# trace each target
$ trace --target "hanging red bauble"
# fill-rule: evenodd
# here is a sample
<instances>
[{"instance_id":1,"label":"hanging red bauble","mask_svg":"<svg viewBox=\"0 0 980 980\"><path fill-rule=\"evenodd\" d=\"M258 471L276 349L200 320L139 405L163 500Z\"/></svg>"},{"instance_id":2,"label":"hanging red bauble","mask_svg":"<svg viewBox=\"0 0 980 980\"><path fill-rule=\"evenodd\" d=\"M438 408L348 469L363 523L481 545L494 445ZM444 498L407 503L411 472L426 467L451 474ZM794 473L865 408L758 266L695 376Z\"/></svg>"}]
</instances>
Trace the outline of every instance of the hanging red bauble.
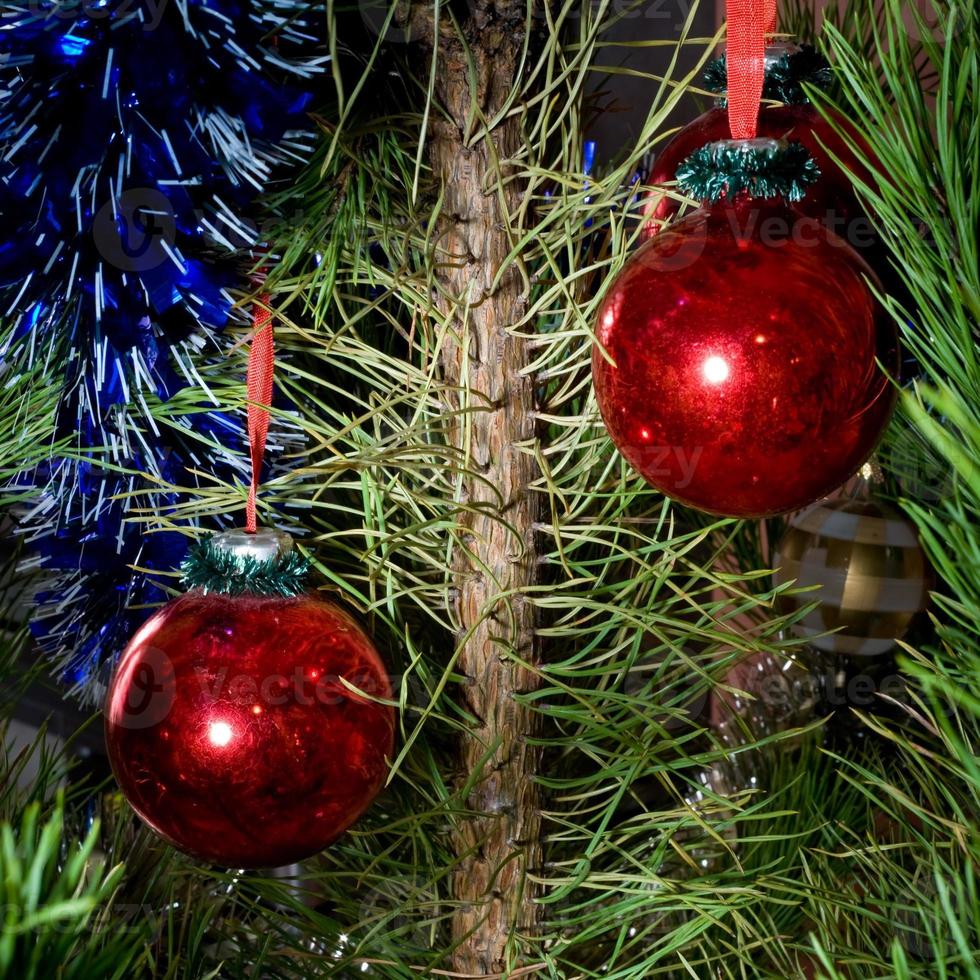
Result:
<instances>
[{"instance_id":1,"label":"hanging red bauble","mask_svg":"<svg viewBox=\"0 0 980 980\"><path fill-rule=\"evenodd\" d=\"M285 536L261 530L256 534L229 532L214 539L198 557L195 574L222 578L217 587L249 590L237 595L195 589L164 606L139 630L122 655L110 687L106 710L106 738L113 771L130 804L147 824L170 843L202 861L233 868L280 866L312 856L338 837L366 809L385 781L393 746L394 720L392 708L373 699L391 700L390 682L371 639L342 608L304 593L290 595L297 570ZM287 595L254 594L274 589Z\"/></svg>"},{"instance_id":2,"label":"hanging red bauble","mask_svg":"<svg viewBox=\"0 0 980 980\"><path fill-rule=\"evenodd\" d=\"M816 218L858 250L880 276L887 277L889 268L883 248L854 190L851 174L870 183L871 176L838 130L847 133L868 155L870 151L856 128L832 109L825 119L810 103L802 86L803 81L823 88L830 82L830 65L810 47L785 42L767 46L764 97L787 104L765 106L758 111L757 136L803 143L818 167L821 175L797 206L804 214ZM727 109L718 104L681 129L658 154L646 182L659 186L675 182L680 165L695 151L710 143L729 138L731 131ZM680 202L661 190L651 192L644 209L648 220L644 228L645 238L655 234L661 223L677 214ZM722 92L728 82L725 58L711 64L705 74L708 86Z\"/></svg>"},{"instance_id":3,"label":"hanging red bauble","mask_svg":"<svg viewBox=\"0 0 980 980\"><path fill-rule=\"evenodd\" d=\"M896 328L864 283L874 275L860 257L813 218L805 218L779 198L761 200L736 192L735 171L722 181L735 198L707 205L665 228L634 255L612 285L600 309L597 330L599 344L592 357L596 396L610 436L625 458L653 485L674 499L712 513L737 517L762 516L800 509L842 484L872 452L890 416L894 401L893 387L876 362L897 373ZM748 140L717 144L721 159L740 161L745 151L766 163L774 142ZM776 183L786 167L775 166Z\"/></svg>"},{"instance_id":4,"label":"hanging red bauble","mask_svg":"<svg viewBox=\"0 0 980 980\"><path fill-rule=\"evenodd\" d=\"M817 113L810 104L800 105L769 106L761 109L758 121L758 136L800 142L805 146L819 167L821 175L798 206L803 213L818 219L834 232L862 251L876 243L873 229L855 193L849 171L868 181L870 175L834 127L841 126L856 139L861 139L845 119L832 111L829 120ZM696 150L710 143L729 138L728 112L722 107L713 107L678 132L657 157L647 182L656 186L676 181L678 167ZM655 233L661 222L675 215L680 206L677 200L665 193L655 191L648 199L645 214L655 220L647 222L644 232L647 237ZM835 161L835 157L843 162L843 167Z\"/></svg>"}]
</instances>

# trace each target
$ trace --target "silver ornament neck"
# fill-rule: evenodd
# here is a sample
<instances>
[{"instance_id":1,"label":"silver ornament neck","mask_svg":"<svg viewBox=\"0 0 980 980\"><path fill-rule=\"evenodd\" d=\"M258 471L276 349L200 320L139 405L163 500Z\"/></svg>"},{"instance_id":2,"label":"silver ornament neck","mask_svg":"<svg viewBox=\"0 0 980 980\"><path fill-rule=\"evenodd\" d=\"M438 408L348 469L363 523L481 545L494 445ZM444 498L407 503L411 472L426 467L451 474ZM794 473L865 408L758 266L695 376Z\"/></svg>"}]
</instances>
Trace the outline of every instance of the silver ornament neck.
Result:
<instances>
[{"instance_id":1,"label":"silver ornament neck","mask_svg":"<svg viewBox=\"0 0 980 980\"><path fill-rule=\"evenodd\" d=\"M765 64L765 68L767 72L778 62L784 57L792 56L801 52L802 48L796 41L784 41L772 42L766 45L764 54Z\"/></svg>"},{"instance_id":2,"label":"silver ornament neck","mask_svg":"<svg viewBox=\"0 0 980 980\"><path fill-rule=\"evenodd\" d=\"M213 536L211 543L216 550L241 558L251 558L258 562L275 561L288 555L293 549L293 539L287 532L271 528L260 528L251 534L242 527L221 532Z\"/></svg>"},{"instance_id":3,"label":"silver ornament neck","mask_svg":"<svg viewBox=\"0 0 980 980\"><path fill-rule=\"evenodd\" d=\"M750 138L717 140L709 144L710 148L718 152L722 152L730 150L747 154L758 152L764 152L775 153L786 149L789 144L787 140L770 137L754 137Z\"/></svg>"}]
</instances>

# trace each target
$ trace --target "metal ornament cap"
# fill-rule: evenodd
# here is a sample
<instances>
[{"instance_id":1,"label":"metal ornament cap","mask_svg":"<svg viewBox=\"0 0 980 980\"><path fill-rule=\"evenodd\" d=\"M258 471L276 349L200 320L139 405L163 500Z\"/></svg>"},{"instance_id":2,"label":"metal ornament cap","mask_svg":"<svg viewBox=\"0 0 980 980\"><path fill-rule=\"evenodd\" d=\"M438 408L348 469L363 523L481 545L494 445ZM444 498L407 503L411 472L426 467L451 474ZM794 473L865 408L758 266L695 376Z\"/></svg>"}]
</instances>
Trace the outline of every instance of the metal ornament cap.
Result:
<instances>
[{"instance_id":1,"label":"metal ornament cap","mask_svg":"<svg viewBox=\"0 0 980 980\"><path fill-rule=\"evenodd\" d=\"M771 42L766 45L764 55L766 71L768 71L784 57L790 57L799 53L803 50L801 45L797 41L785 40Z\"/></svg>"},{"instance_id":2,"label":"metal ornament cap","mask_svg":"<svg viewBox=\"0 0 980 980\"><path fill-rule=\"evenodd\" d=\"M211 539L211 543L216 551L232 555L238 558L251 558L257 562L276 561L284 557L293 551L294 544L293 539L287 532L272 528L259 528L253 534L243 528L234 528L215 534Z\"/></svg>"},{"instance_id":3,"label":"metal ornament cap","mask_svg":"<svg viewBox=\"0 0 980 980\"><path fill-rule=\"evenodd\" d=\"M731 152L737 152L746 154L759 153L774 153L786 150L789 145L789 141L781 138L758 136L758 137L737 139L735 138L716 140L707 145L714 153Z\"/></svg>"},{"instance_id":4,"label":"metal ornament cap","mask_svg":"<svg viewBox=\"0 0 980 980\"><path fill-rule=\"evenodd\" d=\"M309 568L308 560L294 547L292 536L280 530L262 528L253 533L240 529L227 530L197 543L191 547L181 566L183 582L188 589L200 588L205 592L233 595L247 594L286 597L298 595L306 591L305 582Z\"/></svg>"}]
</instances>

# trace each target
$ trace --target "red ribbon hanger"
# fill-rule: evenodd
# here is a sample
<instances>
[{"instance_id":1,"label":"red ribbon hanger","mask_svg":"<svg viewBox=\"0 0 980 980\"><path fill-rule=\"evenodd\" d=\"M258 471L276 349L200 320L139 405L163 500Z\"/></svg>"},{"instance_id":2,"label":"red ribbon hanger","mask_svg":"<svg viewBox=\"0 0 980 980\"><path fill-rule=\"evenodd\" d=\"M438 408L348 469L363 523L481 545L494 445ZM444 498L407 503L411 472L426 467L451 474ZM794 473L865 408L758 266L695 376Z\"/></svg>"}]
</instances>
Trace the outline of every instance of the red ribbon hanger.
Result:
<instances>
[{"instance_id":1,"label":"red ribbon hanger","mask_svg":"<svg viewBox=\"0 0 980 980\"><path fill-rule=\"evenodd\" d=\"M274 350L273 317L269 307L271 296L263 293L253 305L253 336L249 354L247 374L247 422L251 461L251 480L246 507L246 533L255 533L257 529L256 498L270 421L269 407L272 401L274 378Z\"/></svg>"},{"instance_id":2,"label":"red ribbon hanger","mask_svg":"<svg viewBox=\"0 0 980 980\"><path fill-rule=\"evenodd\" d=\"M726 0L727 24L727 65L729 125L733 139L751 139L757 135L758 119L765 74L765 52L766 32L775 28L777 0Z\"/></svg>"}]
</instances>

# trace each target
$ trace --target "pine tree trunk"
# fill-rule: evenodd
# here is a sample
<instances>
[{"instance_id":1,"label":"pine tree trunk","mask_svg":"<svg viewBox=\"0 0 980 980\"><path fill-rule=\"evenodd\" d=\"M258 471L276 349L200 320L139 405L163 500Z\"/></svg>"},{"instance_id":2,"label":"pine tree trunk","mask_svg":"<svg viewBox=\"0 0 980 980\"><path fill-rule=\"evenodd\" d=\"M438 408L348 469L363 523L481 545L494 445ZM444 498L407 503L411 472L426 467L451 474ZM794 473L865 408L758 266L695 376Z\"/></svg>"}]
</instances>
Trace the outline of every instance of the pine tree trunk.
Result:
<instances>
[{"instance_id":1,"label":"pine tree trunk","mask_svg":"<svg viewBox=\"0 0 980 980\"><path fill-rule=\"evenodd\" d=\"M524 596L537 574L534 533L537 502L529 487L539 473L532 450L536 437L534 379L525 372L532 358L527 340L508 331L525 313L527 295L519 270L512 261L495 284L512 246L507 219L520 205L521 185L514 179L502 186L500 162L512 157L520 144L518 120L506 119L485 138L463 142L474 102L486 120L493 118L517 84L526 13L524 0L471 1L469 20L462 24L476 70L471 79L460 40L445 17L439 31L436 97L445 114L433 109L429 135L430 162L444 189L439 228L438 307L448 320L441 361L444 381L454 389L454 440L466 453L467 476L460 490L461 506L453 572L459 585L454 610L459 636L457 668L469 681L460 694L466 709L478 720L462 741L459 785L471 784L465 803L470 814L455 824L455 844L459 863L454 875L454 971L467 976L507 975L518 963L514 937L534 935L540 911L527 875L541 864L539 790L534 780L541 752L527 740L537 727L535 716L515 700L515 694L533 690L539 683L532 667L538 661L534 609Z\"/></svg>"}]
</instances>

